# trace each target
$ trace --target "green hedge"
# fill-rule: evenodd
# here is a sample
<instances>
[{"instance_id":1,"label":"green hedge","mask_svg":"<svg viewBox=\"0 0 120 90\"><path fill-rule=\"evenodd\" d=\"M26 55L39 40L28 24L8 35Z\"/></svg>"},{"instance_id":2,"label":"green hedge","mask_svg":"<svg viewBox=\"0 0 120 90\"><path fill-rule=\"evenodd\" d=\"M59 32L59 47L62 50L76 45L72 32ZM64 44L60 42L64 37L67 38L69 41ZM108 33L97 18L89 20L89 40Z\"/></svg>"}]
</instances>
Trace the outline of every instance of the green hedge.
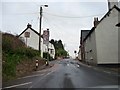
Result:
<instances>
[{"instance_id":1,"label":"green hedge","mask_svg":"<svg viewBox=\"0 0 120 90\"><path fill-rule=\"evenodd\" d=\"M52 61L54 59L50 56L51 55L46 52L43 52L43 58L48 59L50 60L48 61Z\"/></svg>"},{"instance_id":2,"label":"green hedge","mask_svg":"<svg viewBox=\"0 0 120 90\"><path fill-rule=\"evenodd\" d=\"M7 34L3 34L2 43L2 58L3 62L2 69L2 73L4 80L8 80L11 79L16 76L16 68L17 64L18 64L23 60L32 60L32 58L34 58L38 56L39 58L40 56L40 55L39 51L33 49L29 47L26 47L22 41L18 38L13 35Z\"/></svg>"},{"instance_id":3,"label":"green hedge","mask_svg":"<svg viewBox=\"0 0 120 90\"><path fill-rule=\"evenodd\" d=\"M16 65L20 63L20 60L24 57L21 57L16 54L6 54L3 52L4 53L3 56L5 60L4 61L2 70L3 74L3 78L4 76L5 80L8 80L12 78L13 77L15 77L16 73Z\"/></svg>"},{"instance_id":4,"label":"green hedge","mask_svg":"<svg viewBox=\"0 0 120 90\"><path fill-rule=\"evenodd\" d=\"M31 48L19 48L15 50L15 52L16 54L25 56L29 58L32 58L36 56L40 56L40 55L39 51L35 50Z\"/></svg>"}]
</instances>

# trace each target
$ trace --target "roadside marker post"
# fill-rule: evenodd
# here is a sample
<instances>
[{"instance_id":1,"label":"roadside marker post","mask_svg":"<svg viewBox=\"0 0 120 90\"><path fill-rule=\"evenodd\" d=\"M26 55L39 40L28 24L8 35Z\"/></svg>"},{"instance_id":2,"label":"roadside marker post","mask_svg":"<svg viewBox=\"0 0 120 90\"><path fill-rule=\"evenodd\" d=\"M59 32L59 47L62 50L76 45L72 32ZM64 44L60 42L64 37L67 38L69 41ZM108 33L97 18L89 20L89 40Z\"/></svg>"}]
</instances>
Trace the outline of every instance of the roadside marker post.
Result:
<instances>
[{"instance_id":1,"label":"roadside marker post","mask_svg":"<svg viewBox=\"0 0 120 90\"><path fill-rule=\"evenodd\" d=\"M36 60L36 71L39 65L38 60Z\"/></svg>"}]
</instances>

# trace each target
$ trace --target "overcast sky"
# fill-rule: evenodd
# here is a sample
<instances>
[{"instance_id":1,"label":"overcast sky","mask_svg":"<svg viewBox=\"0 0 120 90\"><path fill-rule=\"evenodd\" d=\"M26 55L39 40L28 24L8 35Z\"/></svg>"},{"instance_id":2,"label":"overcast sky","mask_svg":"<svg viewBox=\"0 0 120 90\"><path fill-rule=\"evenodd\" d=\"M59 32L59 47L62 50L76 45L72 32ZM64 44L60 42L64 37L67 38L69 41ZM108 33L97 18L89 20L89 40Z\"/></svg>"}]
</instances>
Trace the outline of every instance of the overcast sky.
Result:
<instances>
[{"instance_id":1,"label":"overcast sky","mask_svg":"<svg viewBox=\"0 0 120 90\"><path fill-rule=\"evenodd\" d=\"M73 56L74 56L74 50L79 50L80 40L80 34L81 30L90 30L93 26L93 18L95 17L99 17L99 19L105 15L108 10L107 1L108 0L98 0L98 2L95 2L95 0L86 0L83 2L79 2L82 0L70 0L65 2L65 0L52 0L49 2L47 2L51 0L44 0L45 1L39 0L27 0L24 2L26 0L21 0L18 2L19 0L5 0L0 3L0 16L2 15L2 17L0 17L0 31L1 30L4 32L9 32L13 34L19 34L25 29L27 24L29 23L32 24L32 28L39 32L39 6L44 4L48 4L48 8L43 7L43 14L42 31L49 27L50 31L50 39L54 39L57 40L61 39L62 40L66 50L69 51L70 55ZM1 24L2 22L2 26Z\"/></svg>"}]
</instances>

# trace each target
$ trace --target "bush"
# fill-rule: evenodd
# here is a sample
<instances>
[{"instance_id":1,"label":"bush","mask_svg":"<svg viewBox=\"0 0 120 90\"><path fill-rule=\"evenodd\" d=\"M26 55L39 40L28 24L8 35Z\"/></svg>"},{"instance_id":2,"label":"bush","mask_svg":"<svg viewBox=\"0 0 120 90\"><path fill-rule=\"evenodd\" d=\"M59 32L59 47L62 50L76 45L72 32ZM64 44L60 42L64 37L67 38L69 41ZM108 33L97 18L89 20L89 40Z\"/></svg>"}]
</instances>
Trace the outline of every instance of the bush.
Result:
<instances>
[{"instance_id":1,"label":"bush","mask_svg":"<svg viewBox=\"0 0 120 90\"><path fill-rule=\"evenodd\" d=\"M31 59L37 56L40 57L40 55L39 51L35 50L31 48L26 47L22 41L13 35L9 34L3 34L2 41L2 56L3 54L2 58L3 62L2 68L3 66L2 71L2 73L4 80L8 80L16 76L16 68L17 64L18 64L23 60L33 60Z\"/></svg>"},{"instance_id":2,"label":"bush","mask_svg":"<svg viewBox=\"0 0 120 90\"><path fill-rule=\"evenodd\" d=\"M5 58L3 65L2 71L3 73L3 77L7 79L10 79L11 77L15 77L16 73L16 65L20 62L21 58L19 58L19 56L15 54L11 55L12 54L3 54L3 58L4 56Z\"/></svg>"},{"instance_id":3,"label":"bush","mask_svg":"<svg viewBox=\"0 0 120 90\"><path fill-rule=\"evenodd\" d=\"M18 48L21 47L25 47L25 44L15 36L11 34L5 33L3 34L2 35L2 50L7 52L12 51L13 51Z\"/></svg>"},{"instance_id":4,"label":"bush","mask_svg":"<svg viewBox=\"0 0 120 90\"><path fill-rule=\"evenodd\" d=\"M51 55L46 52L43 52L43 58L48 59L50 60L48 61L52 61L54 59L50 56Z\"/></svg>"},{"instance_id":5,"label":"bush","mask_svg":"<svg viewBox=\"0 0 120 90\"><path fill-rule=\"evenodd\" d=\"M58 49L56 52L56 55L54 56L59 57L67 57L68 54L66 53L68 52L62 49Z\"/></svg>"},{"instance_id":6,"label":"bush","mask_svg":"<svg viewBox=\"0 0 120 90\"><path fill-rule=\"evenodd\" d=\"M15 53L19 55L25 56L29 58L32 58L36 56L40 56L40 55L39 51L35 50L34 50L31 48L19 48L15 50Z\"/></svg>"},{"instance_id":7,"label":"bush","mask_svg":"<svg viewBox=\"0 0 120 90\"><path fill-rule=\"evenodd\" d=\"M2 49L6 52L8 52L12 50L11 40L9 38L3 37L2 44Z\"/></svg>"}]
</instances>

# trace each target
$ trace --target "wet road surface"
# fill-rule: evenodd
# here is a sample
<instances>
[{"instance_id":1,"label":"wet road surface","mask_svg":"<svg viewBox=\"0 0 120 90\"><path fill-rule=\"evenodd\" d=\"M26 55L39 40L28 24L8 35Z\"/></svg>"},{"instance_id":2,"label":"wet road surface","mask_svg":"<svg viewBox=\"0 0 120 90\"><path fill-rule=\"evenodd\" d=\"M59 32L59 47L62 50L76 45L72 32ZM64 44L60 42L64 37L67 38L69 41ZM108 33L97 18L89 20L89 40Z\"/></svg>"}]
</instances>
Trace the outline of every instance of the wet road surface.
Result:
<instances>
[{"instance_id":1,"label":"wet road surface","mask_svg":"<svg viewBox=\"0 0 120 90\"><path fill-rule=\"evenodd\" d=\"M107 73L97 70L94 69L84 65L79 62L80 61L69 59L64 59L62 60L58 60L51 62L51 63L55 65L51 68L40 71L37 71L28 76L20 78L17 78L19 79L7 83L3 85L4 90L5 89L14 88L27 88L27 90L31 90L35 88L71 88L75 90L77 88L117 88L111 90L118 90L118 76L111 74Z\"/></svg>"}]
</instances>

